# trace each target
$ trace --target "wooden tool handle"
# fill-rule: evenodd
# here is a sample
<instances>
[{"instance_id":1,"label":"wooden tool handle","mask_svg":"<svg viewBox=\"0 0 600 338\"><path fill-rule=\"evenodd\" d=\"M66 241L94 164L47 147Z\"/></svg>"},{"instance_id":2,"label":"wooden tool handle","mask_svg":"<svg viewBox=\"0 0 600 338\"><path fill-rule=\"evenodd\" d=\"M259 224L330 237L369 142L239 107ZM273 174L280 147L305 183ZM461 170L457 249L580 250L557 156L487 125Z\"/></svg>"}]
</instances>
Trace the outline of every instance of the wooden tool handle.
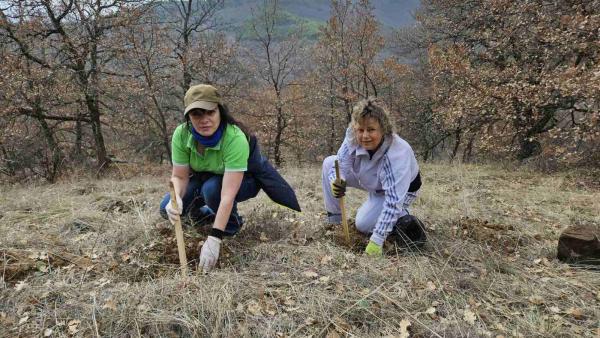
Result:
<instances>
[{"instance_id":1,"label":"wooden tool handle","mask_svg":"<svg viewBox=\"0 0 600 338\"><path fill-rule=\"evenodd\" d=\"M182 276L187 276L187 259L186 255L184 239L182 227L180 218L175 221L175 231L177 244ZM177 199L173 183L172 181L169 182L170 188L170 197L174 208L178 209L179 207L177 204Z\"/></svg>"},{"instance_id":2,"label":"wooden tool handle","mask_svg":"<svg viewBox=\"0 0 600 338\"><path fill-rule=\"evenodd\" d=\"M340 176L339 167L339 163L337 159L335 161L335 166L336 180L340 180L341 179Z\"/></svg>"},{"instance_id":3,"label":"wooden tool handle","mask_svg":"<svg viewBox=\"0 0 600 338\"><path fill-rule=\"evenodd\" d=\"M347 245L350 246L350 240L349 229L347 221L346 212L345 207L344 196L343 196L339 198L339 203L340 205L343 229ZM336 181L341 181L341 179L339 171L339 163L337 159L336 158L335 163Z\"/></svg>"}]
</instances>

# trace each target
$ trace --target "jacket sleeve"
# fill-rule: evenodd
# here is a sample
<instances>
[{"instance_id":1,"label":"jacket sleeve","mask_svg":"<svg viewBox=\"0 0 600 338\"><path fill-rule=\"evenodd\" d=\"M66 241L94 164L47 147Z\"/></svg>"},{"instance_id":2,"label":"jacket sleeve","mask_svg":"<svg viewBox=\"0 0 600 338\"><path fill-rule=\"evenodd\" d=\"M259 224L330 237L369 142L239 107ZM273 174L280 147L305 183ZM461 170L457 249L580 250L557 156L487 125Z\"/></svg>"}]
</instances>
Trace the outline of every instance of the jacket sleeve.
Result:
<instances>
[{"instance_id":1,"label":"jacket sleeve","mask_svg":"<svg viewBox=\"0 0 600 338\"><path fill-rule=\"evenodd\" d=\"M352 166L352 159L351 154L352 150L351 143L353 139L353 133L350 127L347 127L345 138L337 153L336 159L338 160L340 169L340 175L342 179L346 179L350 174ZM328 177L331 183L335 180L336 176L335 170L335 166L333 166L330 171Z\"/></svg>"},{"instance_id":2,"label":"jacket sleeve","mask_svg":"<svg viewBox=\"0 0 600 338\"><path fill-rule=\"evenodd\" d=\"M379 217L376 225L370 239L372 241L379 245L383 245L384 241L392 230L401 214L404 200L413 177L412 158L414 155L410 149L404 149L400 154L394 154L392 161L387 153L383 159L381 170L379 174L385 196L383 210Z\"/></svg>"}]
</instances>

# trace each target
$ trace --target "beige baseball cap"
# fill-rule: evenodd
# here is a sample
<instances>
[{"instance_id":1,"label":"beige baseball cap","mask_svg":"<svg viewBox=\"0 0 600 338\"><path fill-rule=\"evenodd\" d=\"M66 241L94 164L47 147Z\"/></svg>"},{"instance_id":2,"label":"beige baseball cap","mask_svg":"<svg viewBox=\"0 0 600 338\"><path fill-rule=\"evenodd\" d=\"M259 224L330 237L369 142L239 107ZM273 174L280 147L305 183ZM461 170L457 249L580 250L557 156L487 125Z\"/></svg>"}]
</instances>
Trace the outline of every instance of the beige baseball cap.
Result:
<instances>
[{"instance_id":1,"label":"beige baseball cap","mask_svg":"<svg viewBox=\"0 0 600 338\"><path fill-rule=\"evenodd\" d=\"M206 110L215 110L221 102L221 97L216 88L210 85L202 84L196 85L190 87L186 93L184 99L184 104L185 106L184 117L190 110L198 108Z\"/></svg>"}]
</instances>

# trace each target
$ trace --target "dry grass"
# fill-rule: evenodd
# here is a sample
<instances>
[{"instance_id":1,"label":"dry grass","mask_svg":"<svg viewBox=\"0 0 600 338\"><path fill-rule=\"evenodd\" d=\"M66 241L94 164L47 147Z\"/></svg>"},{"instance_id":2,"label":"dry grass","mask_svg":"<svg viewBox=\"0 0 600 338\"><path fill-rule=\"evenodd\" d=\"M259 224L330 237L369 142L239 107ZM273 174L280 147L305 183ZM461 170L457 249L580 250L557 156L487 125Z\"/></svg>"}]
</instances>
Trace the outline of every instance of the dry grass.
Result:
<instances>
[{"instance_id":1,"label":"dry grass","mask_svg":"<svg viewBox=\"0 0 600 338\"><path fill-rule=\"evenodd\" d=\"M513 337L592 337L600 335L600 280L598 272L561 263L554 258L559 233L570 224L600 224L600 191L566 175L539 176L533 172L500 170L491 167L427 165L423 169L425 187L413 211L428 224L430 242L422 252L400 251L389 245L385 259L372 259L361 255L362 246L347 250L332 233L325 230L318 167L283 171L296 190L304 210L300 215L271 203L264 194L239 206L247 222L239 236L226 241L220 269L208 275L196 274L185 280L179 279L174 234L158 216L157 206L165 190L166 175L135 177L124 180L76 181L49 186L1 187L0 244L3 273L0 288L0 336L112 336L317 336L402 336L401 321L409 320L411 337ZM196 228L186 229L189 259L195 259L205 232ZM346 203L354 212L366 195L352 190Z\"/></svg>"}]
</instances>

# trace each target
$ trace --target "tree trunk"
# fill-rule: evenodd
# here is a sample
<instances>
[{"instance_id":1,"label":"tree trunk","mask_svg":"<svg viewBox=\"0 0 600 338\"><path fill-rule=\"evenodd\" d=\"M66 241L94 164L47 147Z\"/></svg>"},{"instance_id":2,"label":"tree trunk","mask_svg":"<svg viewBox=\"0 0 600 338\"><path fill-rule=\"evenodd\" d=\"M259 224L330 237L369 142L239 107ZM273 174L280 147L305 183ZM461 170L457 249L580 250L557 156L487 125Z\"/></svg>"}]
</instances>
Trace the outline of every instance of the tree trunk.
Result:
<instances>
[{"instance_id":1,"label":"tree trunk","mask_svg":"<svg viewBox=\"0 0 600 338\"><path fill-rule=\"evenodd\" d=\"M329 147L329 154L333 154L335 150L336 144L335 146L336 141L335 124L335 105L334 90L334 86L333 79L330 78L330 94L329 92L330 102L330 138L328 143Z\"/></svg>"},{"instance_id":2,"label":"tree trunk","mask_svg":"<svg viewBox=\"0 0 600 338\"><path fill-rule=\"evenodd\" d=\"M107 154L102 131L101 118L100 120L101 114L99 106L99 102L98 86L99 82L98 77L98 47L95 42L91 44L89 77L86 77L85 82L86 86L85 87L86 103L90 117L95 144L96 151L97 165L99 171L107 169L111 162L107 155ZM84 78L85 76L86 70L84 65L80 70Z\"/></svg>"},{"instance_id":3,"label":"tree trunk","mask_svg":"<svg viewBox=\"0 0 600 338\"><path fill-rule=\"evenodd\" d=\"M6 148L3 144L0 143L0 150L2 154L2 158L4 159L5 166L3 169L0 165L0 172L8 176L14 176L16 173L16 169L13 164L13 161L10 160L10 155Z\"/></svg>"},{"instance_id":4,"label":"tree trunk","mask_svg":"<svg viewBox=\"0 0 600 338\"><path fill-rule=\"evenodd\" d=\"M169 138L169 134L167 130L167 125L164 113L155 94L151 95L155 107L157 112L157 118L150 118L155 123L159 130L162 140L162 144L168 157L170 163L172 158L171 149L171 144ZM153 91L153 82L147 77L147 81L149 85L149 90ZM161 157L161 162L162 164L162 155Z\"/></svg>"},{"instance_id":5,"label":"tree trunk","mask_svg":"<svg viewBox=\"0 0 600 338\"><path fill-rule=\"evenodd\" d=\"M344 94L344 106L346 113L347 120L346 122L347 124L350 123L351 119L351 105L349 101L346 97L346 94L348 90L345 86L343 90Z\"/></svg>"},{"instance_id":6,"label":"tree trunk","mask_svg":"<svg viewBox=\"0 0 600 338\"><path fill-rule=\"evenodd\" d=\"M97 163L98 169L106 169L111 162L107 155L107 153L105 145L101 127L100 112L97 102L97 98L95 93L86 93L86 103L90 116L91 124L94 140Z\"/></svg>"},{"instance_id":7,"label":"tree trunk","mask_svg":"<svg viewBox=\"0 0 600 338\"><path fill-rule=\"evenodd\" d=\"M452 163L456 156L461 143L461 139L462 133L461 129L457 129L455 133L455 144L451 155L450 162Z\"/></svg>"},{"instance_id":8,"label":"tree trunk","mask_svg":"<svg viewBox=\"0 0 600 338\"><path fill-rule=\"evenodd\" d=\"M188 0L186 5L182 7L184 15L183 19L184 19L182 30L182 34L183 44L181 52L182 79L182 85L183 95L187 91L191 84L192 80L192 76L189 67L189 52L190 46L191 32L189 28L192 11L192 4L193 0ZM181 2L182 6L185 3Z\"/></svg>"},{"instance_id":9,"label":"tree trunk","mask_svg":"<svg viewBox=\"0 0 600 338\"><path fill-rule=\"evenodd\" d=\"M475 138L475 137L474 133L469 139L468 143L466 147L463 152L463 163L465 163L470 162L472 155L472 151Z\"/></svg>"},{"instance_id":10,"label":"tree trunk","mask_svg":"<svg viewBox=\"0 0 600 338\"><path fill-rule=\"evenodd\" d=\"M522 160L526 159L532 156L538 155L541 151L541 143L533 138L540 134L544 133L553 128L552 120L554 117L554 112L547 109L543 117L530 128L526 131L521 141L519 156L519 159ZM551 123L551 126L547 126L548 123Z\"/></svg>"},{"instance_id":11,"label":"tree trunk","mask_svg":"<svg viewBox=\"0 0 600 338\"><path fill-rule=\"evenodd\" d=\"M182 63L183 83L182 82L183 95L189 89L192 81L192 76L190 71L189 70L188 62L187 59L187 50L183 53L186 53L186 54L183 61L182 59Z\"/></svg>"},{"instance_id":12,"label":"tree trunk","mask_svg":"<svg viewBox=\"0 0 600 338\"><path fill-rule=\"evenodd\" d=\"M282 162L280 150L281 143L283 130L283 114L282 109L279 105L277 108L277 120L276 133L274 143L274 161L276 166L279 167L281 166Z\"/></svg>"},{"instance_id":13,"label":"tree trunk","mask_svg":"<svg viewBox=\"0 0 600 338\"><path fill-rule=\"evenodd\" d=\"M47 146L52 154L52 158L51 162L46 166L45 173L45 177L48 182L54 183L60 171L60 165L62 161L62 155L55 138L53 133L46 120L41 117L37 119L47 144ZM36 108L37 114L35 115L42 116L41 112Z\"/></svg>"},{"instance_id":14,"label":"tree trunk","mask_svg":"<svg viewBox=\"0 0 600 338\"><path fill-rule=\"evenodd\" d=\"M81 120L77 120L75 123L75 145L72 154L73 159L80 163L83 158L83 153L82 146L83 134L82 136L83 131L82 124ZM78 114L78 118L82 116L82 114L79 110Z\"/></svg>"}]
</instances>

